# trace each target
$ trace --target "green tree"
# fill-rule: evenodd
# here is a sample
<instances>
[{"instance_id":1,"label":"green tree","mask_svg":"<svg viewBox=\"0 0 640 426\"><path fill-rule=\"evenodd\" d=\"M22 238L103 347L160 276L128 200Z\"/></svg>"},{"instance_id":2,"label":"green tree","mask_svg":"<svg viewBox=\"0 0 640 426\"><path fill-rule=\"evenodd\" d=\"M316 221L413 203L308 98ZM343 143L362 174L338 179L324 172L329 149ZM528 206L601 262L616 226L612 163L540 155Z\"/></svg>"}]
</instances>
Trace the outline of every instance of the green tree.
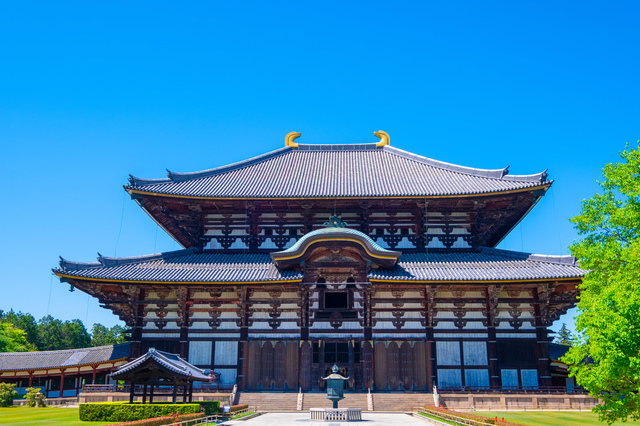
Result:
<instances>
[{"instance_id":1,"label":"green tree","mask_svg":"<svg viewBox=\"0 0 640 426\"><path fill-rule=\"evenodd\" d=\"M26 333L22 330L13 326L13 324L6 322L0 322L0 352L20 352L37 351L36 347L28 342L26 337Z\"/></svg>"},{"instance_id":2,"label":"green tree","mask_svg":"<svg viewBox=\"0 0 640 426\"><path fill-rule=\"evenodd\" d=\"M555 339L555 343L567 346L571 346L573 342L573 337L570 331L567 327L565 323L563 323L561 328L558 333L557 337Z\"/></svg>"},{"instance_id":3,"label":"green tree","mask_svg":"<svg viewBox=\"0 0 640 426\"><path fill-rule=\"evenodd\" d=\"M31 314L19 312L15 312L11 310L8 312L0 312L0 321L11 323L15 327L25 331L27 340L30 343L34 345L41 351L41 344L38 331L38 325L35 319Z\"/></svg>"},{"instance_id":4,"label":"green tree","mask_svg":"<svg viewBox=\"0 0 640 426\"><path fill-rule=\"evenodd\" d=\"M14 390L16 384L8 383L0 383L0 407L7 407L13 405L13 401L17 396L17 391Z\"/></svg>"},{"instance_id":5,"label":"green tree","mask_svg":"<svg viewBox=\"0 0 640 426\"><path fill-rule=\"evenodd\" d=\"M123 327L119 325L115 325L109 329L101 324L95 323L92 329L91 342L91 346L99 346L110 345L119 343L123 343L125 341L126 331Z\"/></svg>"},{"instance_id":6,"label":"green tree","mask_svg":"<svg viewBox=\"0 0 640 426\"><path fill-rule=\"evenodd\" d=\"M73 320L64 322L61 327L62 337L62 347L59 349L72 349L89 347L91 343L91 338L84 325L78 318Z\"/></svg>"},{"instance_id":7,"label":"green tree","mask_svg":"<svg viewBox=\"0 0 640 426\"><path fill-rule=\"evenodd\" d=\"M40 350L58 350L63 348L63 340L62 323L60 320L53 318L50 314L38 320L38 334L42 345Z\"/></svg>"},{"instance_id":8,"label":"green tree","mask_svg":"<svg viewBox=\"0 0 640 426\"><path fill-rule=\"evenodd\" d=\"M571 373L593 396L599 398L601 404L594 409L599 415L600 420L610 424L617 420L640 419L640 140L635 150L628 146L621 154L622 162L605 165L603 171L602 194L596 194L591 199L583 201L581 214L571 219L583 239L570 247L572 254L578 258L581 267L589 271L582 282L576 330L580 333L578 338L563 360L569 364Z\"/></svg>"}]
</instances>

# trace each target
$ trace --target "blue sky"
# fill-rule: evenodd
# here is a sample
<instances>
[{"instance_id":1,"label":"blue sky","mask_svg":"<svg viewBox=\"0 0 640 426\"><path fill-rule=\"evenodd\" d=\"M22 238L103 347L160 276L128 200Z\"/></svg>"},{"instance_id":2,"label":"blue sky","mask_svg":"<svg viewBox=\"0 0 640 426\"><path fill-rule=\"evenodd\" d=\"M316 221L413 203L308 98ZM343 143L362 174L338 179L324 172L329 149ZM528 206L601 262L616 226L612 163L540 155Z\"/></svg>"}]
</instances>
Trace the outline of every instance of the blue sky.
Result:
<instances>
[{"instance_id":1,"label":"blue sky","mask_svg":"<svg viewBox=\"0 0 640 426\"><path fill-rule=\"evenodd\" d=\"M577 236L567 218L579 213L580 201L595 194L603 165L618 159L618 151L640 139L638 2L305 2L8 2L0 2L0 159L4 181L0 213L1 253L0 309L27 311L39 318L48 313L59 318L115 325L117 318L81 292L71 293L50 274L60 255L73 260L93 261L97 254L125 256L170 250L178 247L123 192L128 173L149 178L165 177L165 169L182 172L213 168L282 147L286 132L302 131L301 143L375 143L374 130L388 131L393 146L436 159L472 167L497 168L509 165L512 174L536 173L547 168L554 183L551 191L499 247L548 254L568 254L567 247Z\"/></svg>"}]
</instances>

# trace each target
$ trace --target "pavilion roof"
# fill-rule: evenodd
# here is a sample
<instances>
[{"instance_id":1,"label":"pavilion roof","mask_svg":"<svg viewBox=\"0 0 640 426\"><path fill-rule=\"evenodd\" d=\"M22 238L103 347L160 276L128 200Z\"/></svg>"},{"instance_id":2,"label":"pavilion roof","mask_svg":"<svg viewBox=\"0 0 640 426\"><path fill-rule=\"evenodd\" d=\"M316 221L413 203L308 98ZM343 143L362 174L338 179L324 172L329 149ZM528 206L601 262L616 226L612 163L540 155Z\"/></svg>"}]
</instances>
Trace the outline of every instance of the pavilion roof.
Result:
<instances>
[{"instance_id":1,"label":"pavilion roof","mask_svg":"<svg viewBox=\"0 0 640 426\"><path fill-rule=\"evenodd\" d=\"M126 364L119 367L117 371L111 374L112 378L122 379L141 371L148 369L149 367L153 367L171 375L174 375L187 380L210 381L210 377L205 374L204 370L198 368L189 363L178 355L165 352L150 348L147 353L136 359Z\"/></svg>"},{"instance_id":2,"label":"pavilion roof","mask_svg":"<svg viewBox=\"0 0 640 426\"><path fill-rule=\"evenodd\" d=\"M131 343L127 343L96 347L65 350L30 352L0 353L0 371L37 370L60 368L65 368L83 365L98 364L110 361L125 359L130 356L130 349Z\"/></svg>"},{"instance_id":3,"label":"pavilion roof","mask_svg":"<svg viewBox=\"0 0 640 426\"><path fill-rule=\"evenodd\" d=\"M60 277L92 280L163 283L206 283L265 282L301 281L303 277L301 272L292 270L277 270L269 254L241 253L222 253L200 252L191 249L133 258L101 258L97 263L79 263L62 260L60 268L53 270ZM435 252L403 253L395 267L386 270L378 269L371 270L368 277L373 280L396 281L422 281L445 282L543 280L580 278L587 272L578 266L573 256L547 256L482 247L478 252Z\"/></svg>"},{"instance_id":4,"label":"pavilion roof","mask_svg":"<svg viewBox=\"0 0 640 426\"><path fill-rule=\"evenodd\" d=\"M442 162L414 154L389 146L379 147L375 144L311 145L300 144L295 147L285 147L238 163L193 173L181 173L169 172L167 179L150 180L131 177L130 184L124 187L131 193L143 193L176 196L211 198L312 198L335 197L353 198L370 197L418 197L487 194L522 190L551 184L546 172L530 175L508 175L508 168L490 170L466 167Z\"/></svg>"}]
</instances>

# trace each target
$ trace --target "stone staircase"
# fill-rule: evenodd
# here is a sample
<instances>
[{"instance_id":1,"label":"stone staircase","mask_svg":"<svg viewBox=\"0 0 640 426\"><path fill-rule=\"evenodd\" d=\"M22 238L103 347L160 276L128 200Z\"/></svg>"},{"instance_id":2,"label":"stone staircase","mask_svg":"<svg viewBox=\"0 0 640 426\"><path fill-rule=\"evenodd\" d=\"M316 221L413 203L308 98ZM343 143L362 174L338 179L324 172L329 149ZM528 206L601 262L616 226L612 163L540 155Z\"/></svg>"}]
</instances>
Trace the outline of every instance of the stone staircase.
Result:
<instances>
[{"instance_id":1,"label":"stone staircase","mask_svg":"<svg viewBox=\"0 0 640 426\"><path fill-rule=\"evenodd\" d=\"M298 412L299 402L299 394L291 392L240 392L237 396L237 404L246 404L257 407L259 411L275 412L282 411ZM408 393L372 393L374 411L385 412L411 412L427 404L433 405L433 399L431 394ZM302 411L307 411L311 408L332 408L332 402L326 398L326 393L302 393ZM339 402L339 407L360 408L367 413L369 406L367 393L345 393L345 399Z\"/></svg>"}]
</instances>

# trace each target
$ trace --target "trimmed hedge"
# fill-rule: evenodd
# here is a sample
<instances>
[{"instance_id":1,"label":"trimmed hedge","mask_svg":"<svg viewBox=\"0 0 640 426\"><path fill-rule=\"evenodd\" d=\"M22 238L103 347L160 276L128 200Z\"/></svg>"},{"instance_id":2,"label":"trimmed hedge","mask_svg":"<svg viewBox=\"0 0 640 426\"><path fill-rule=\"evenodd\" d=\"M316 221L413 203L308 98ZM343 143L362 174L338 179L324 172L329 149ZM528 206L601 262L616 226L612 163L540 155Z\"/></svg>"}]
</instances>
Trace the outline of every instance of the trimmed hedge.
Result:
<instances>
[{"instance_id":1,"label":"trimmed hedge","mask_svg":"<svg viewBox=\"0 0 640 426\"><path fill-rule=\"evenodd\" d=\"M424 408L431 411L439 413L446 414L459 417L466 419L490 424L494 425L505 426L523 426L525 425L508 422L497 418L491 418L479 416L457 411L446 409L446 408L430 406L431 405L425 405Z\"/></svg>"},{"instance_id":2,"label":"trimmed hedge","mask_svg":"<svg viewBox=\"0 0 640 426\"><path fill-rule=\"evenodd\" d=\"M80 420L85 421L105 421L122 422L148 419L176 414L191 414L200 412L200 407L199 403L185 404L142 404L138 403L130 404L127 402L107 402L105 403L84 403L79 405L79 412Z\"/></svg>"},{"instance_id":3,"label":"trimmed hedge","mask_svg":"<svg viewBox=\"0 0 640 426\"><path fill-rule=\"evenodd\" d=\"M203 413L194 413L196 414L191 414L167 416L129 422L113 424L109 426L159 426L168 425L173 423L185 421L198 419L206 415Z\"/></svg>"},{"instance_id":4,"label":"trimmed hedge","mask_svg":"<svg viewBox=\"0 0 640 426\"><path fill-rule=\"evenodd\" d=\"M246 409L249 407L248 404L242 404L238 405L234 405L230 407L230 413L231 413Z\"/></svg>"},{"instance_id":5,"label":"trimmed hedge","mask_svg":"<svg viewBox=\"0 0 640 426\"><path fill-rule=\"evenodd\" d=\"M217 413L218 413L220 406L220 401L198 401L195 403L199 404L206 415L211 415Z\"/></svg>"}]
</instances>

